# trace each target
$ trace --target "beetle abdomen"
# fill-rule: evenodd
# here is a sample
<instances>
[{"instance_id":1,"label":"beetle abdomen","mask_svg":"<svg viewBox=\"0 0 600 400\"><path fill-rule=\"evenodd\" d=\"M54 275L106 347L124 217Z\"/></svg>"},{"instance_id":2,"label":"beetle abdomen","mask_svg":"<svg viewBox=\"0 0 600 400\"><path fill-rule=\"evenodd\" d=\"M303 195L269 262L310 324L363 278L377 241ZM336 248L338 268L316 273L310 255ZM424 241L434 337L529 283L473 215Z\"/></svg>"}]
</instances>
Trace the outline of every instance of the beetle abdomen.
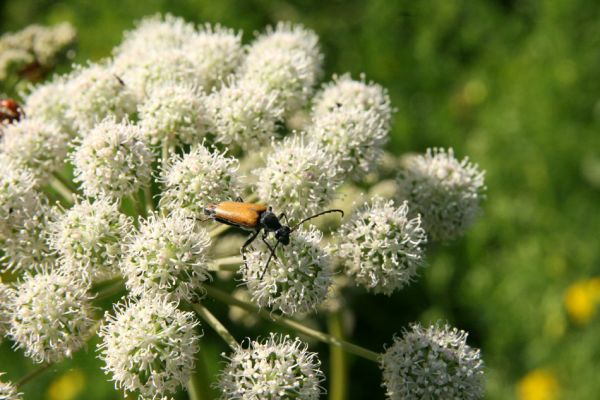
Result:
<instances>
[{"instance_id":1,"label":"beetle abdomen","mask_svg":"<svg viewBox=\"0 0 600 400\"><path fill-rule=\"evenodd\" d=\"M220 222L251 230L255 229L258 225L260 221L260 217L263 212L267 210L266 206L259 204L236 202L231 202L227 201L214 205L207 205L204 209L205 214Z\"/></svg>"}]
</instances>

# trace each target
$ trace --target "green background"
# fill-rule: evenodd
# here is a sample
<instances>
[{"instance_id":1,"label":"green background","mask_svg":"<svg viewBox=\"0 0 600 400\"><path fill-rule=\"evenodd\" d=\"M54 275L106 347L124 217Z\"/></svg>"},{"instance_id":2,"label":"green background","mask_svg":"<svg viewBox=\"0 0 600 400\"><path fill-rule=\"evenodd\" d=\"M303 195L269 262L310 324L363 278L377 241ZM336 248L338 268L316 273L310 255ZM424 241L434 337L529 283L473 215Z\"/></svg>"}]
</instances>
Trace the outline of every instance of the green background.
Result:
<instances>
[{"instance_id":1,"label":"green background","mask_svg":"<svg viewBox=\"0 0 600 400\"><path fill-rule=\"evenodd\" d=\"M324 0L285 2L216 0L194 1L65 1L17 0L0 3L0 31L18 30L33 22L48 24L68 20L77 27L79 38L78 62L107 56L137 18L158 12L169 12L195 22L217 22L244 31L245 42L251 40L253 32L279 20L299 21L319 34L325 57L326 76L349 71L355 76L361 73L388 88L396 112L389 150L396 154L424 150L430 146L453 147L459 156L467 155L487 171L488 198L484 204L484 214L465 238L453 244L431 248L425 275L409 288L389 298L358 293L350 301L356 324L351 336L355 342L377 351L411 321L429 322L442 319L470 332L469 343L482 349L487 371L487 399L516 398L515 383L527 372L537 368L548 368L556 374L563 399L594 399L600 392L600 346L598 318L583 326L572 324L562 302L566 288L575 281L597 275L600 264L599 240L600 160L600 2L588 0L523 1L511 0L328 1ZM93 346L45 374L25 388L26 398L45 398L48 384L74 365L83 369L87 384L79 399L116 399L121 397L103 377ZM378 367L366 361L352 358L350 398L384 398ZM220 368L223 345L207 327L201 344L212 373ZM9 342L0 347L0 368L16 380L31 364L11 354ZM261 331L236 328L237 337L263 335L270 328L262 324ZM327 370L327 348L316 344L312 348L319 351ZM219 313L226 311L220 304L209 305Z\"/></svg>"}]
</instances>

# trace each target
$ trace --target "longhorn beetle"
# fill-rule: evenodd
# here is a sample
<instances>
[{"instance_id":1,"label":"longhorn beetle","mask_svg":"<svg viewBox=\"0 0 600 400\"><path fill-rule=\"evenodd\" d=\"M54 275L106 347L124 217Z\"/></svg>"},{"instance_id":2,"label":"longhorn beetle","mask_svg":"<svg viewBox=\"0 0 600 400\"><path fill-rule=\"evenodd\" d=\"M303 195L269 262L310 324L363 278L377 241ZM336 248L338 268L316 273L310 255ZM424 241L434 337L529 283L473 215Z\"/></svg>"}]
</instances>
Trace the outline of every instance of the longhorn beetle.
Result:
<instances>
[{"instance_id":1,"label":"longhorn beetle","mask_svg":"<svg viewBox=\"0 0 600 400\"><path fill-rule=\"evenodd\" d=\"M279 244L286 245L290 244L290 234L296 230L300 225L309 220L328 213L339 212L343 218L344 212L339 209L333 209L320 212L304 219L292 227L289 226L289 222L285 213L281 213L278 217L272 210L272 208L261 204L247 203L240 201L226 201L218 204L210 204L204 207L204 213L212 220L253 232L249 238L243 245L241 250L243 259L246 266L246 249L256 238L263 231L261 239L270 250L270 255L261 274L260 279L264 277L270 262ZM270 232L274 233L276 240L275 246L271 246L266 239ZM285 218L287 225L282 225L280 220Z\"/></svg>"},{"instance_id":2,"label":"longhorn beetle","mask_svg":"<svg viewBox=\"0 0 600 400\"><path fill-rule=\"evenodd\" d=\"M0 100L0 123L18 121L21 117L23 113L21 108L19 104L14 99L10 98L5 98Z\"/></svg>"}]
</instances>

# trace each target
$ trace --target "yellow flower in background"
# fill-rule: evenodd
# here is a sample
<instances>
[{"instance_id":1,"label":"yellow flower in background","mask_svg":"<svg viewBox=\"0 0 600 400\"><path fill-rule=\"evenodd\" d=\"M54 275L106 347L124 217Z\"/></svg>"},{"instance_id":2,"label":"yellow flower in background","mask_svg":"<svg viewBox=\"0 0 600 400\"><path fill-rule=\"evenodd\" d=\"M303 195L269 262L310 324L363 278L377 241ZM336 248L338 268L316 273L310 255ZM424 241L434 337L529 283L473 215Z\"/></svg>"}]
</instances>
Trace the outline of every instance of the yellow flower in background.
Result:
<instances>
[{"instance_id":1,"label":"yellow flower in background","mask_svg":"<svg viewBox=\"0 0 600 400\"><path fill-rule=\"evenodd\" d=\"M557 380L554 374L550 371L546 369L536 369L525 375L517 384L517 394L519 400L554 400L558 399L558 393L560 388Z\"/></svg>"},{"instance_id":2,"label":"yellow flower in background","mask_svg":"<svg viewBox=\"0 0 600 400\"><path fill-rule=\"evenodd\" d=\"M49 387L46 396L47 400L73 400L82 392L85 387L86 378L82 371L78 369L74 369L68 371L53 381Z\"/></svg>"},{"instance_id":3,"label":"yellow flower in background","mask_svg":"<svg viewBox=\"0 0 600 400\"><path fill-rule=\"evenodd\" d=\"M567 311L572 320L580 324L586 324L595 316L598 304L600 303L600 278L594 278L588 280L580 281L573 284L566 291L564 300Z\"/></svg>"}]
</instances>

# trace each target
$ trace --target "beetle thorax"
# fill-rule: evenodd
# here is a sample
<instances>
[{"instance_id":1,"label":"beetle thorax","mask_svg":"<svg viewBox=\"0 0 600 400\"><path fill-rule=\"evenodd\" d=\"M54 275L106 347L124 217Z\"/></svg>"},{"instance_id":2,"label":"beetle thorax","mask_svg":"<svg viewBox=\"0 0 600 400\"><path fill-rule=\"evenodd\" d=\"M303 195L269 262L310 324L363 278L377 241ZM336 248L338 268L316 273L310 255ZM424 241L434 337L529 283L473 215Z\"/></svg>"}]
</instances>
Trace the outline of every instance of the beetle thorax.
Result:
<instances>
[{"instance_id":1,"label":"beetle thorax","mask_svg":"<svg viewBox=\"0 0 600 400\"><path fill-rule=\"evenodd\" d=\"M268 210L263 212L260 218L260 222L264 230L270 232L274 232L279 230L282 226L279 220L275 214L272 211Z\"/></svg>"}]
</instances>

